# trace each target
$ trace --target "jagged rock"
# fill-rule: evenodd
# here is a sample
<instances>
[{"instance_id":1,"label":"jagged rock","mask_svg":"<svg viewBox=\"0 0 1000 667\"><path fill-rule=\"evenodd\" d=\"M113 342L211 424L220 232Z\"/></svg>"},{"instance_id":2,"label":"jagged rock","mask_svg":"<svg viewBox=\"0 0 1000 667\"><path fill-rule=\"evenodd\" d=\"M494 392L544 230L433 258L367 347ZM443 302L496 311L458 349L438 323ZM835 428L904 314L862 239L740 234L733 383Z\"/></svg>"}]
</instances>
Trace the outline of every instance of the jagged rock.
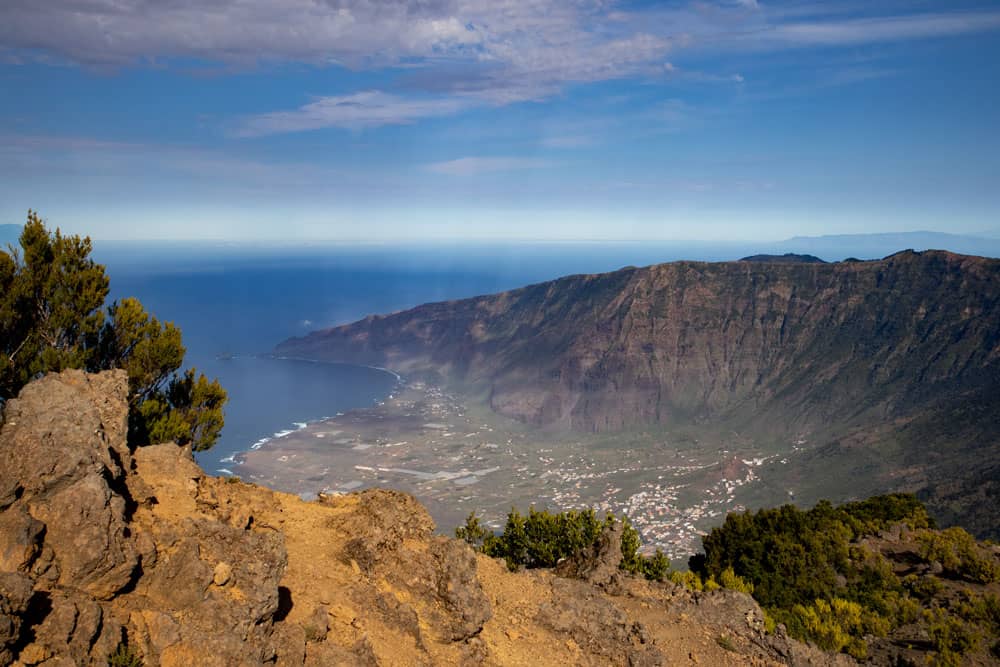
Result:
<instances>
[{"instance_id":1,"label":"jagged rock","mask_svg":"<svg viewBox=\"0 0 1000 667\"><path fill-rule=\"evenodd\" d=\"M621 579L620 566L622 560L621 541L625 525L616 520L612 525L606 526L593 546L575 554L559 564L556 569L556 575L572 578L577 578L598 586L615 588Z\"/></svg>"},{"instance_id":2,"label":"jagged rock","mask_svg":"<svg viewBox=\"0 0 1000 667\"><path fill-rule=\"evenodd\" d=\"M431 544L430 551L436 562L437 581L436 594L448 616L447 627L449 638L453 641L460 641L470 639L481 631L484 623L492 617L492 610L478 580L475 555L467 545L456 540L437 538Z\"/></svg>"},{"instance_id":3,"label":"jagged rock","mask_svg":"<svg viewBox=\"0 0 1000 667\"><path fill-rule=\"evenodd\" d=\"M32 585L31 580L21 574L10 572L0 572L0 665L9 665L13 658L12 649L19 638L22 625L22 620L26 613L32 596Z\"/></svg>"},{"instance_id":4,"label":"jagged rock","mask_svg":"<svg viewBox=\"0 0 1000 667\"><path fill-rule=\"evenodd\" d=\"M329 612L327 606L322 604L318 606L310 617L305 628L307 641L324 641L329 631Z\"/></svg>"},{"instance_id":5,"label":"jagged rock","mask_svg":"<svg viewBox=\"0 0 1000 667\"><path fill-rule=\"evenodd\" d=\"M17 399L10 401L5 411L6 421L0 446L0 488L13 490L0 497L16 500L0 502L14 518L4 521L0 529L14 530L14 534L0 531L0 542L7 544L19 543L32 552L34 542L22 542L24 529L38 534L37 525L24 523L23 513L45 525L44 542L51 547L58 574L57 582L64 588L76 588L106 600L128 584L139 562L131 541L126 538L126 498L122 496L123 462L131 459L124 439L127 414L127 376L119 371L94 376L78 371L69 371L28 384Z\"/></svg>"},{"instance_id":6,"label":"jagged rock","mask_svg":"<svg viewBox=\"0 0 1000 667\"><path fill-rule=\"evenodd\" d=\"M568 634L577 645L596 655L605 657L612 664L645 665L663 665L663 658L658 648L647 644L647 638L641 623L634 621L619 607L609 600L597 594L593 587L580 581L557 579L552 584L553 600L541 606L537 618L540 623L557 632Z\"/></svg>"},{"instance_id":7,"label":"jagged rock","mask_svg":"<svg viewBox=\"0 0 1000 667\"><path fill-rule=\"evenodd\" d=\"M104 624L104 611L97 601L79 594L63 595L52 592L46 601L50 607L41 622L33 627L34 641L37 645L67 661L68 664L86 664L89 660L91 649L97 642Z\"/></svg>"},{"instance_id":8,"label":"jagged rock","mask_svg":"<svg viewBox=\"0 0 1000 667\"><path fill-rule=\"evenodd\" d=\"M45 524L32 517L23 507L8 510L0 515L0 571L15 572L27 572L41 552L42 548L42 540L45 530Z\"/></svg>"},{"instance_id":9,"label":"jagged rock","mask_svg":"<svg viewBox=\"0 0 1000 667\"><path fill-rule=\"evenodd\" d=\"M357 494L358 508L351 523L340 527L353 536L346 545L345 554L349 560L354 560L363 571L369 572L381 561L395 554L405 539L427 540L434 529L434 523L429 514L413 497L393 490L370 489Z\"/></svg>"},{"instance_id":10,"label":"jagged rock","mask_svg":"<svg viewBox=\"0 0 1000 667\"><path fill-rule=\"evenodd\" d=\"M456 540L432 536L434 525L427 511L408 495L378 489L308 502L252 485L206 477L186 449L167 443L130 451L125 440L126 382L122 372L92 376L69 372L34 382L8 405L0 442L0 664L59 666L102 664L122 642L148 665L436 665L441 664L660 665L691 653L707 664L726 655L689 637L704 637L705 628L731 630L754 660L815 664L825 655L784 637L762 637L760 611L748 596L694 596L673 587L624 577L619 573L621 526L603 533L598 548L566 564L575 580L536 571L515 574ZM700 621L662 619L665 612L685 608ZM669 634L675 623L686 623L684 634Z\"/></svg>"}]
</instances>

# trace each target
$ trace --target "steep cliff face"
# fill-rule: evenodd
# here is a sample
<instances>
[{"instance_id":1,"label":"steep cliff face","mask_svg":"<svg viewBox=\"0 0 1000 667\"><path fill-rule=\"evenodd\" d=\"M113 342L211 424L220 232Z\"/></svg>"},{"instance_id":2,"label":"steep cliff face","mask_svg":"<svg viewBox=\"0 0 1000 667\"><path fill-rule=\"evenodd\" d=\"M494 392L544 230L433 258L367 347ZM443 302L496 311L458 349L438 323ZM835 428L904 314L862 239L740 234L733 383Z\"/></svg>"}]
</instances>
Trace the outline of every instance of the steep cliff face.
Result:
<instances>
[{"instance_id":1,"label":"steep cliff face","mask_svg":"<svg viewBox=\"0 0 1000 667\"><path fill-rule=\"evenodd\" d=\"M108 656L122 644L147 665L661 665L695 661L711 665L844 664L846 657L827 655L779 635L765 635L761 610L748 596L729 591L698 595L674 586L598 574L618 571L614 560L580 569L585 578L564 578L549 572L509 573L503 564L473 552L462 542L433 535L434 525L424 508L404 493L376 490L308 502L238 481L205 477L187 450L168 444L130 450L125 441L127 381L123 371L93 375L70 371L34 382L8 404L0 437L0 665L106 665Z\"/></svg>"},{"instance_id":2,"label":"steep cliff face","mask_svg":"<svg viewBox=\"0 0 1000 667\"><path fill-rule=\"evenodd\" d=\"M329 360L375 364L406 371L434 370L453 380L487 390L494 410L529 423L603 432L643 424L726 418L793 431L861 418L889 418L912 413L959 394L982 396L997 389L1000 365L1000 261L935 252L904 252L881 261L832 264L679 262L598 275L573 276L501 294L423 306L286 341L276 348L279 354Z\"/></svg>"},{"instance_id":3,"label":"steep cliff face","mask_svg":"<svg viewBox=\"0 0 1000 667\"><path fill-rule=\"evenodd\" d=\"M647 426L722 427L752 438L788 442L806 434L817 451L790 474L796 486L833 499L893 490L919 491L939 518L972 527L981 536L1000 537L1000 523L981 506L1000 497L1000 261L933 251L918 253L906 251L880 261L827 264L786 262L672 263L597 275L578 275L499 294L422 306L289 340L276 348L280 355L380 365L411 374L429 372L486 395L493 410L521 421L549 428L600 432Z\"/></svg>"}]
</instances>

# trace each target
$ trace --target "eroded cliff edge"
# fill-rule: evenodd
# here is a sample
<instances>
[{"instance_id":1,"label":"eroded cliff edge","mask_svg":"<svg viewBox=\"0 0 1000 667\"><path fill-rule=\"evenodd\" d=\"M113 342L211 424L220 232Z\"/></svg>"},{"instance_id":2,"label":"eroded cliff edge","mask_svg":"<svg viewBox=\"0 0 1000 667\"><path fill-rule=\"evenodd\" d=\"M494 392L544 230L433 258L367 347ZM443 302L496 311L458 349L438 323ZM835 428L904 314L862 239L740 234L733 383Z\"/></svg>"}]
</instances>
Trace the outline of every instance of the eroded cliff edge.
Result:
<instances>
[{"instance_id":1,"label":"eroded cliff edge","mask_svg":"<svg viewBox=\"0 0 1000 667\"><path fill-rule=\"evenodd\" d=\"M479 664L487 665L606 664L823 664L847 661L843 656L829 656L779 635L764 635L762 612L749 596L729 591L699 594L673 586L618 577L583 580L558 577L549 572L509 573L501 563L474 553L463 542L433 535L434 525L425 510L408 495L378 489L310 502L241 482L204 476L187 450L168 444L130 450L125 441L127 383L123 371L92 375L69 371L31 383L6 409L0 440L0 665L105 664L110 653L124 643L148 665L382 665Z\"/></svg>"}]
</instances>

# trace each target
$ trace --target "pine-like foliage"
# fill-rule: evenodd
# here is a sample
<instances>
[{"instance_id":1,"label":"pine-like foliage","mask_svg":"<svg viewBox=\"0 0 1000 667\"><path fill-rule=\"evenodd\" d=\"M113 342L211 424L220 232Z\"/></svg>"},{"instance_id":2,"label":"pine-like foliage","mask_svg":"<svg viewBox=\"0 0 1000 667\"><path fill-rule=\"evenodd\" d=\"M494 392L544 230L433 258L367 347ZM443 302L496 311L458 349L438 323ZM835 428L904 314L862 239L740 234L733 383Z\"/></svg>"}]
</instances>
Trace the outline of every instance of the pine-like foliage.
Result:
<instances>
[{"instance_id":1,"label":"pine-like foliage","mask_svg":"<svg viewBox=\"0 0 1000 667\"><path fill-rule=\"evenodd\" d=\"M218 382L197 374L194 368L178 374L185 353L179 329L169 322L162 323L147 313L137 298L126 298L103 309L110 285L103 266L91 259L91 239L50 232L37 214L31 210L17 246L0 253L0 402L14 397L26 383L45 374L74 368L96 371L120 368L128 372L130 397L129 426L130 441L139 444L173 441L201 450L212 447L221 432L226 394Z\"/></svg>"}]
</instances>

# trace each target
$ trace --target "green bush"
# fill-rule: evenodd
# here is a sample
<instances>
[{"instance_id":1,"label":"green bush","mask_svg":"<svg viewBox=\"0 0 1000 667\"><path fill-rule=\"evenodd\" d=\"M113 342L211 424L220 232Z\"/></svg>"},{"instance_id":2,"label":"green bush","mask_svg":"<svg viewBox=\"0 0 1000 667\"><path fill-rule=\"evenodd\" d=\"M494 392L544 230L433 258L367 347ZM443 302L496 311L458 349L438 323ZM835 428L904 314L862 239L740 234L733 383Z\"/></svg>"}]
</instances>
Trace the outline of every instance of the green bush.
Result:
<instances>
[{"instance_id":1,"label":"green bush","mask_svg":"<svg viewBox=\"0 0 1000 667\"><path fill-rule=\"evenodd\" d=\"M786 626L789 630L812 639L821 648L831 651L844 651L856 658L863 659L867 656L867 645L861 637L868 635L884 636L890 629L889 624L886 620L855 602L835 597L828 600L818 599L809 605L795 605L786 621Z\"/></svg>"},{"instance_id":2,"label":"green bush","mask_svg":"<svg viewBox=\"0 0 1000 667\"><path fill-rule=\"evenodd\" d=\"M468 516L465 523L456 529L456 537L464 540L488 556L505 559L509 569L516 570L521 567L534 568L552 568L561 560L594 547L605 527L611 527L618 519L610 512L601 520L593 509L555 513L530 509L526 517L512 507L501 534L495 535L483 527L474 512ZM669 569L669 561L661 551L648 558L639 553L640 541L638 533L624 517L621 541L622 559L620 566L623 570L652 579L663 580Z\"/></svg>"},{"instance_id":3,"label":"green bush","mask_svg":"<svg viewBox=\"0 0 1000 667\"><path fill-rule=\"evenodd\" d=\"M943 590L943 585L939 579L931 575L920 576L914 575L909 575L903 579L903 583L906 589L914 596L922 600L928 600L939 594Z\"/></svg>"},{"instance_id":4,"label":"green bush","mask_svg":"<svg viewBox=\"0 0 1000 667\"><path fill-rule=\"evenodd\" d=\"M976 648L979 638L974 629L960 619L948 614L945 610L937 607L925 611L925 619L928 625L928 631L934 648L938 653L938 664L959 664L962 656Z\"/></svg>"},{"instance_id":5,"label":"green bush","mask_svg":"<svg viewBox=\"0 0 1000 667\"><path fill-rule=\"evenodd\" d=\"M144 662L133 650L126 642L121 642L109 656L107 661L108 667L144 667Z\"/></svg>"},{"instance_id":6,"label":"green bush","mask_svg":"<svg viewBox=\"0 0 1000 667\"><path fill-rule=\"evenodd\" d=\"M740 576L736 575L732 567L728 567L720 574L718 582L721 586L725 588L753 595L754 589L753 584L747 581Z\"/></svg>"},{"instance_id":7,"label":"green bush","mask_svg":"<svg viewBox=\"0 0 1000 667\"><path fill-rule=\"evenodd\" d=\"M691 570L683 571L676 570L669 573L668 578L672 583L682 586L693 591L700 591L704 590L704 583L701 577Z\"/></svg>"},{"instance_id":8,"label":"green bush","mask_svg":"<svg viewBox=\"0 0 1000 667\"><path fill-rule=\"evenodd\" d=\"M996 563L981 555L973 537L960 527L953 527L940 531L923 531L917 536L921 546L920 555L927 562L937 561L942 565L945 575L977 583L988 584L1000 579L1000 570Z\"/></svg>"},{"instance_id":9,"label":"green bush","mask_svg":"<svg viewBox=\"0 0 1000 667\"><path fill-rule=\"evenodd\" d=\"M467 516L465 524L456 528L455 533L456 538L463 540L473 547L477 549L481 547L483 543L492 533L484 526L480 522L474 511Z\"/></svg>"},{"instance_id":10,"label":"green bush","mask_svg":"<svg viewBox=\"0 0 1000 667\"><path fill-rule=\"evenodd\" d=\"M17 247L0 252L0 405L16 395L30 381L45 374L70 369L82 369L92 372L113 369L127 370L129 386L129 441L134 444L152 444L170 441L191 445L194 450L208 449L215 443L223 425L226 393L217 381L210 381L192 369L178 374L185 353L179 328L150 316L136 298L126 298L103 309L110 287L104 268L91 259L91 239L49 232L38 215L30 210Z\"/></svg>"},{"instance_id":11,"label":"green bush","mask_svg":"<svg viewBox=\"0 0 1000 667\"><path fill-rule=\"evenodd\" d=\"M933 596L935 583L909 578L904 586L886 558L856 540L903 522L921 531L931 524L924 507L911 495L891 494L837 507L822 501L809 511L790 506L732 515L703 539L705 555L690 559L689 567L699 575L701 586L708 590L719 585L751 593L774 620L785 624L792 637L812 641L829 650L845 651L859 658L867 652L863 637L868 634L883 635L895 627L921 619L922 606L909 594ZM683 583L695 587L689 578Z\"/></svg>"}]
</instances>

